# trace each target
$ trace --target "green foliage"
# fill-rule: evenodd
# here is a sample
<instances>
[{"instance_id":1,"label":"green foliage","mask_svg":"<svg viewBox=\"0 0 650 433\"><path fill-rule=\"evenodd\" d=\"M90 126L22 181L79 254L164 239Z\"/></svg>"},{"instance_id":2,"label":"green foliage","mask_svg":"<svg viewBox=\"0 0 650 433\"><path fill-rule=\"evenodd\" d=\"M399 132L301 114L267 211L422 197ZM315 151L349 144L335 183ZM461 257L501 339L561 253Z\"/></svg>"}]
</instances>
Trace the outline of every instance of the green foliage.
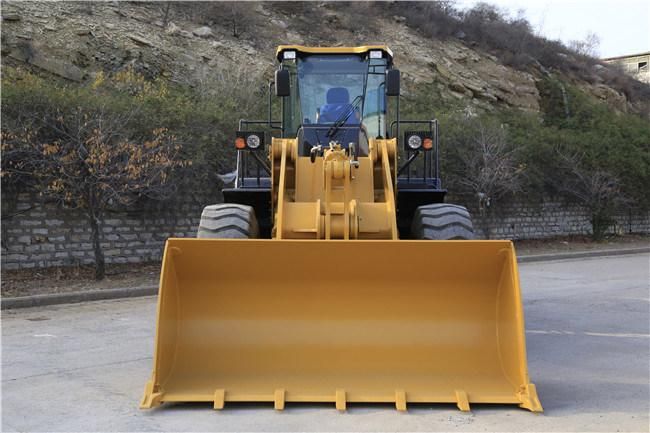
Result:
<instances>
[{"instance_id":1,"label":"green foliage","mask_svg":"<svg viewBox=\"0 0 650 433\"><path fill-rule=\"evenodd\" d=\"M65 84L41 78L19 69L4 68L2 84L2 187L14 191L28 185L44 196L84 210L91 228L97 280L104 277L104 258L101 246L101 223L107 209L117 207L133 208L135 204L146 205L198 193L197 199L205 202L207 196L216 196L216 173L224 168L234 168L234 152L229 142L237 123L237 116L260 110L261 104L251 98L257 96L249 78L217 76L202 81L197 88L190 89L172 86L161 80L149 81L129 68L107 77L102 73L97 74L93 82L82 86Z\"/></svg>"},{"instance_id":2,"label":"green foliage","mask_svg":"<svg viewBox=\"0 0 650 433\"><path fill-rule=\"evenodd\" d=\"M101 113L107 118L120 118L119 134L130 141L139 142L149 139L153 130L164 129L174 136L181 149L183 159L192 161L192 166L177 171L173 182L178 185L179 193L217 194L216 173L233 170L235 163L232 142L239 118L249 116L262 118L265 108L260 76L245 77L233 74L221 73L205 79L193 88L172 85L162 79L150 81L129 68L111 75L98 74L92 83L80 86L41 78L23 70L4 67L2 81L2 104L3 132L21 134L49 113L59 113L66 118L70 112ZM57 131L56 125L40 126L38 139L47 143L66 131ZM25 176L18 182L3 176L3 186L23 184L29 180ZM8 161L3 161L3 171L6 172Z\"/></svg>"},{"instance_id":3,"label":"green foliage","mask_svg":"<svg viewBox=\"0 0 650 433\"><path fill-rule=\"evenodd\" d=\"M615 207L622 204L648 209L650 205L647 188L650 183L650 123L636 115L616 113L571 85L547 77L539 83L542 112L538 114L511 110L471 113L461 100L446 96L438 82L416 84L406 81L401 106L402 118L428 119L439 118L441 126L441 173L446 186L454 194L469 197L488 187L473 185L463 179L482 176L492 168L502 169L494 155L507 155L507 173L497 177L517 180L516 189L501 184L491 186L496 201L520 194L528 198L545 194L562 195L591 209L594 231L607 226ZM129 69L112 75L98 74L93 82L83 86L66 84L43 79L19 69L4 67L2 81L3 187L30 184L31 161L19 152L8 153L5 148L5 134L51 144L69 131L52 124L45 127L37 122L55 113L67 119L74 113L118 119L120 138L136 143L150 140L152 131L163 129L180 145L182 160L192 160L192 167L182 166L170 179L184 196L197 190L216 196L218 182L215 174L235 167L232 139L239 118L266 118L265 86L261 77L225 72L207 77L192 88L175 86L163 80L150 81ZM481 162L480 153L497 144L497 152L490 151L490 164ZM6 176L12 163L13 175ZM37 125L37 138L32 136Z\"/></svg>"},{"instance_id":4,"label":"green foliage","mask_svg":"<svg viewBox=\"0 0 650 433\"><path fill-rule=\"evenodd\" d=\"M468 152L479 156L482 147L469 145L473 140L478 142L479 132L487 126L493 129L499 124L505 133L504 144L512 163L511 167L521 175L521 192L501 188L510 195L531 199L545 194L566 197L569 201L578 202L590 210L595 237L602 236L612 222L612 215L624 205L648 210L650 202L646 187L650 184L650 124L640 116L613 112L605 104L595 100L571 85L547 78L539 84L542 112L538 114L512 110L498 110L470 115L456 102L442 99L434 83L414 85L402 105L409 118L430 118L436 110L441 123L441 171L446 187L456 196L471 197L462 176L475 176L481 170L470 169L467 163L472 157Z\"/></svg>"},{"instance_id":5,"label":"green foliage","mask_svg":"<svg viewBox=\"0 0 650 433\"><path fill-rule=\"evenodd\" d=\"M550 143L559 146L566 153L579 154L586 169L593 171L606 171L619 180L621 192L636 205L645 208L650 207L650 199L647 193L647 187L650 183L650 122L635 115L613 112L604 104L596 101L574 87L556 80L546 79L540 85L540 92L542 96L543 120L543 129L551 133L550 141L538 145L548 147ZM562 87L567 97L562 96Z\"/></svg>"},{"instance_id":6,"label":"green foliage","mask_svg":"<svg viewBox=\"0 0 650 433\"><path fill-rule=\"evenodd\" d=\"M650 122L636 115L616 113L571 85L548 79L541 82L540 87L542 114L531 113L515 110L500 110L478 113L477 118L485 122L501 124L507 131L508 140L518 149L516 161L526 167L526 190L542 193L557 193L557 187L550 179L556 177L559 164L558 150L568 154L579 154L582 163L586 169L607 171L620 180L621 192L636 205L646 208L650 206L647 187L650 183ZM441 141L444 145L441 151L447 153L465 139L468 132L466 121L467 116L459 102L442 99L433 83L415 85L407 94L414 96L404 98L402 105L403 118L430 118L436 113L441 122ZM458 170L442 153L443 172ZM560 84L565 87L569 117L566 113Z\"/></svg>"},{"instance_id":7,"label":"green foliage","mask_svg":"<svg viewBox=\"0 0 650 433\"><path fill-rule=\"evenodd\" d=\"M442 89L446 88L445 84L434 80L431 82L414 84L406 81L403 86L400 110L400 114L403 119L416 118L428 118L445 116L453 113L462 112L465 107L464 103L460 100L448 95L447 91L443 93Z\"/></svg>"}]
</instances>

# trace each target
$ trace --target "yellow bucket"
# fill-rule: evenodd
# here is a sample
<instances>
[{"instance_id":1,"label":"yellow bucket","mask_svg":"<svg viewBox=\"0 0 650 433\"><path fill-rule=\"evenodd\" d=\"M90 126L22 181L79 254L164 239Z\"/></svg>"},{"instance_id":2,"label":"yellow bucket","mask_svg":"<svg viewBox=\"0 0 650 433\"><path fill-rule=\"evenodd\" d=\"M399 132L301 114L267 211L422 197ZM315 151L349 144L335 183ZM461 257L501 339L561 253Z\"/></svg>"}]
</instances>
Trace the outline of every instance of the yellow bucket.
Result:
<instances>
[{"instance_id":1,"label":"yellow bucket","mask_svg":"<svg viewBox=\"0 0 650 433\"><path fill-rule=\"evenodd\" d=\"M153 372L140 406L147 409L165 402L212 402L215 408L222 408L226 402L273 402L276 409L283 409L286 402L332 402L342 411L349 402L392 402L402 411L409 402L453 402L462 410L469 410L469 403L513 403L534 411L542 411L534 385L530 383L527 370L523 313L514 248L510 241L359 241L168 239L161 272Z\"/></svg>"}]
</instances>

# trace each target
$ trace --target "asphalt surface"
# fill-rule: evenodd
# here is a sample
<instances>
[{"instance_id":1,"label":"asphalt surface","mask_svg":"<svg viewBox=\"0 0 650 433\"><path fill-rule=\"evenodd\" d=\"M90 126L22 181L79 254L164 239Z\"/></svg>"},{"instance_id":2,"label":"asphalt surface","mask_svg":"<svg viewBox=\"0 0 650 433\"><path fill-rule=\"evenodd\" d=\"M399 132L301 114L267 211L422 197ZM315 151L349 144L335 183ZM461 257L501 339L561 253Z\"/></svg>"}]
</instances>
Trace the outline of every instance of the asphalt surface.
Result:
<instances>
[{"instance_id":1,"label":"asphalt surface","mask_svg":"<svg viewBox=\"0 0 650 433\"><path fill-rule=\"evenodd\" d=\"M529 370L545 410L545 414L537 415L513 406L472 405L472 413L462 413L450 404L410 405L407 413L396 412L393 405L349 405L346 413L338 413L332 404L288 404L283 412L274 411L271 404L227 404L223 411L213 411L210 404L166 405L155 410L141 411L137 407L152 361L155 297L150 297L2 311L2 431L217 431L221 430L272 431L321 431L325 430L366 431L627 431L646 432L650 430L650 254L520 264L526 320Z\"/></svg>"}]
</instances>

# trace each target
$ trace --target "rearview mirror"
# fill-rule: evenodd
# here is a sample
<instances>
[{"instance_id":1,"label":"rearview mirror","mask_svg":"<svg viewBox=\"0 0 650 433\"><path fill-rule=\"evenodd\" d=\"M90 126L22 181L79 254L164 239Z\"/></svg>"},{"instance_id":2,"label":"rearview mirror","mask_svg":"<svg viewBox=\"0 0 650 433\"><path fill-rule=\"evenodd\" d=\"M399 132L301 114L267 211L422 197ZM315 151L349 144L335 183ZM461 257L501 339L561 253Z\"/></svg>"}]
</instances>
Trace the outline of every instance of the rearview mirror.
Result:
<instances>
[{"instance_id":1,"label":"rearview mirror","mask_svg":"<svg viewBox=\"0 0 650 433\"><path fill-rule=\"evenodd\" d=\"M276 70L275 75L275 90L276 96L285 97L290 95L290 76L289 71L285 69Z\"/></svg>"},{"instance_id":2,"label":"rearview mirror","mask_svg":"<svg viewBox=\"0 0 650 433\"><path fill-rule=\"evenodd\" d=\"M385 87L387 96L400 96L400 71L397 69L392 69L387 71L386 72Z\"/></svg>"}]
</instances>

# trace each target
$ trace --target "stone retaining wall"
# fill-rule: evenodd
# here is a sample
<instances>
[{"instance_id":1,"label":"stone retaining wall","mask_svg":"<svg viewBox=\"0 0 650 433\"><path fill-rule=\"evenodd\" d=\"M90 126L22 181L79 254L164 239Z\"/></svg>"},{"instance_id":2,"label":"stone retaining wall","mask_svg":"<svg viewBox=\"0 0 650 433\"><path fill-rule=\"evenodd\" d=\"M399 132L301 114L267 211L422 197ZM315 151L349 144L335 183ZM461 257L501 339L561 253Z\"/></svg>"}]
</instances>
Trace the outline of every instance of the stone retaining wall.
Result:
<instances>
[{"instance_id":1,"label":"stone retaining wall","mask_svg":"<svg viewBox=\"0 0 650 433\"><path fill-rule=\"evenodd\" d=\"M42 204L32 195L21 194L12 209L3 209L2 220L2 269L36 268L55 266L71 266L94 263L90 226L81 210L64 209L54 204ZM137 215L125 213L110 213L105 219L102 228L102 245L107 263L134 263L160 260L164 241L169 237L194 237L203 206L187 203L162 211L152 211ZM511 203L503 206L489 218L480 216L480 212L473 210L475 229L479 237L485 237L484 229L489 228L490 238L527 239L586 234L591 230L588 214L582 207L555 201L536 204ZM650 214L627 210L623 210L610 230L616 233L650 233Z\"/></svg>"},{"instance_id":2,"label":"stone retaining wall","mask_svg":"<svg viewBox=\"0 0 650 433\"><path fill-rule=\"evenodd\" d=\"M489 217L482 217L477 209L472 212L475 230L479 237L487 237L484 232L489 231L490 238L501 239L538 239L571 235L591 235L590 213L584 208L576 204L565 203L560 201L549 201L544 203L532 204L512 203L505 205ZM611 234L650 233L650 212L644 212L633 209L621 209L615 219L615 223L607 231Z\"/></svg>"},{"instance_id":3,"label":"stone retaining wall","mask_svg":"<svg viewBox=\"0 0 650 433\"><path fill-rule=\"evenodd\" d=\"M2 269L10 269L61 266L69 266L94 263L90 226L85 215L77 209L64 209L54 204L42 204L29 195L20 195L17 204L12 211L2 213ZM101 244L107 263L134 263L160 260L165 240L169 237L180 237L195 236L202 208L198 205L182 204L173 209L147 212L139 215L126 213L108 213L101 226L102 238Z\"/></svg>"}]
</instances>

